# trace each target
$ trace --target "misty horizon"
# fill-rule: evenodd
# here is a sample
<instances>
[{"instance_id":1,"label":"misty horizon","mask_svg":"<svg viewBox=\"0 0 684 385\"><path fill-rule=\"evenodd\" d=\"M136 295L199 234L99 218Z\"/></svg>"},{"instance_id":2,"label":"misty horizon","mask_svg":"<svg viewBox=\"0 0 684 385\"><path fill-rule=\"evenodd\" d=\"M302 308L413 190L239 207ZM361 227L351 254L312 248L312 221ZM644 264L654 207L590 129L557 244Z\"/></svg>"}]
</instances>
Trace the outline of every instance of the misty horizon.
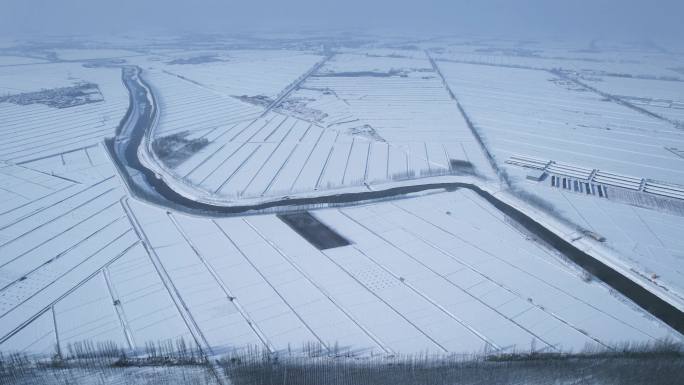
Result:
<instances>
[{"instance_id":1,"label":"misty horizon","mask_svg":"<svg viewBox=\"0 0 684 385\"><path fill-rule=\"evenodd\" d=\"M605 0L595 1L584 0L565 3L531 0L513 2L501 0L473 1L454 1L438 0L393 2L386 0L367 2L357 0L321 3L312 0L280 1L269 0L246 3L205 0L189 2L152 0L141 3L130 0L112 2L79 0L51 1L34 0L22 1L8 0L0 17L0 31L5 37L122 34L140 35L149 34L193 34L216 33L232 34L260 31L298 32L312 30L327 32L379 32L408 36L451 34L470 36L575 40L588 41L598 39L652 42L679 49L684 33L680 18L684 11L684 3L671 0L653 2Z\"/></svg>"}]
</instances>

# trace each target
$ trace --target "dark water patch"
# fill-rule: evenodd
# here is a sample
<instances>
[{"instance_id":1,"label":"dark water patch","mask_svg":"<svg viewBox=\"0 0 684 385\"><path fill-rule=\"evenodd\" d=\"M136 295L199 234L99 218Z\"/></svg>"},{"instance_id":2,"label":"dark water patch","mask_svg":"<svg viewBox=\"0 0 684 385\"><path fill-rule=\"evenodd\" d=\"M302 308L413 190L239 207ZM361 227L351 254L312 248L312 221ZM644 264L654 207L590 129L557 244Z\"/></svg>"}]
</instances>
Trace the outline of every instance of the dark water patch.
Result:
<instances>
[{"instance_id":1,"label":"dark water patch","mask_svg":"<svg viewBox=\"0 0 684 385\"><path fill-rule=\"evenodd\" d=\"M458 175L475 175L477 174L474 166L471 162L463 160L455 159L449 159L449 165L452 172Z\"/></svg>"},{"instance_id":2,"label":"dark water patch","mask_svg":"<svg viewBox=\"0 0 684 385\"><path fill-rule=\"evenodd\" d=\"M385 142L385 139L381 137L378 133L372 126L368 124L358 126L349 128L346 131L347 134L354 136L361 136L369 139L375 141Z\"/></svg>"},{"instance_id":3,"label":"dark water patch","mask_svg":"<svg viewBox=\"0 0 684 385\"><path fill-rule=\"evenodd\" d=\"M107 58L103 59L91 59L86 61L81 67L88 68L98 68L115 66L122 65L126 63L126 59L116 58Z\"/></svg>"},{"instance_id":4,"label":"dark water patch","mask_svg":"<svg viewBox=\"0 0 684 385\"><path fill-rule=\"evenodd\" d=\"M300 97L290 97L276 105L279 110L285 110L297 117L307 120L320 122L328 116L328 114L318 109L309 107L308 104L316 101L316 99Z\"/></svg>"},{"instance_id":5,"label":"dark water patch","mask_svg":"<svg viewBox=\"0 0 684 385\"><path fill-rule=\"evenodd\" d=\"M202 55L204 56L199 56L187 58L178 58L170 61L166 64L173 65L188 65L209 63L216 62L222 62L226 61L214 55Z\"/></svg>"},{"instance_id":6,"label":"dark water patch","mask_svg":"<svg viewBox=\"0 0 684 385\"><path fill-rule=\"evenodd\" d=\"M320 250L350 245L350 242L314 217L307 211L303 212L297 212L293 213L279 214L278 217L291 228L310 243Z\"/></svg>"},{"instance_id":7,"label":"dark water patch","mask_svg":"<svg viewBox=\"0 0 684 385\"><path fill-rule=\"evenodd\" d=\"M243 95L239 96L232 96L235 98L246 103L259 106L266 107L272 104L274 100L268 96L262 95L251 96L247 95Z\"/></svg>"},{"instance_id":8,"label":"dark water patch","mask_svg":"<svg viewBox=\"0 0 684 385\"><path fill-rule=\"evenodd\" d=\"M481 53L491 54L495 54L509 56L532 57L540 57L540 50L533 49L519 48L502 48L489 47L485 48L479 48L474 50L474 52Z\"/></svg>"},{"instance_id":9,"label":"dark water patch","mask_svg":"<svg viewBox=\"0 0 684 385\"><path fill-rule=\"evenodd\" d=\"M382 77L408 77L407 73L403 70L392 69L386 72L376 71L357 71L339 72L317 73L311 77Z\"/></svg>"},{"instance_id":10,"label":"dark water patch","mask_svg":"<svg viewBox=\"0 0 684 385\"><path fill-rule=\"evenodd\" d=\"M184 131L179 133L157 138L152 143L152 149L157 155L168 167L173 168L181 164L191 156L209 144L208 138L200 138L188 139L189 131Z\"/></svg>"}]
</instances>

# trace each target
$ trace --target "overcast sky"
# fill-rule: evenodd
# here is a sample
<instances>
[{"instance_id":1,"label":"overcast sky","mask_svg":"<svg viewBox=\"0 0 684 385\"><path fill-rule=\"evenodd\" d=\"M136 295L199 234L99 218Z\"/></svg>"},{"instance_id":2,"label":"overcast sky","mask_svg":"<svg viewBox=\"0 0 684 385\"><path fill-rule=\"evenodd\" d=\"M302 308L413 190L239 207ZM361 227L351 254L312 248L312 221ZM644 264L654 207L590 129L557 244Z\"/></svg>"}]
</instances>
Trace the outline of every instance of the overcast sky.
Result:
<instances>
[{"instance_id":1,"label":"overcast sky","mask_svg":"<svg viewBox=\"0 0 684 385\"><path fill-rule=\"evenodd\" d=\"M418 32L430 32L520 37L605 38L641 39L659 41L684 41L684 0L437 0L149 0L0 0L0 33L6 36L30 34L60 35L67 34L138 33L147 31L196 32L240 32L269 29L288 30L315 29L386 29L409 35Z\"/></svg>"}]
</instances>

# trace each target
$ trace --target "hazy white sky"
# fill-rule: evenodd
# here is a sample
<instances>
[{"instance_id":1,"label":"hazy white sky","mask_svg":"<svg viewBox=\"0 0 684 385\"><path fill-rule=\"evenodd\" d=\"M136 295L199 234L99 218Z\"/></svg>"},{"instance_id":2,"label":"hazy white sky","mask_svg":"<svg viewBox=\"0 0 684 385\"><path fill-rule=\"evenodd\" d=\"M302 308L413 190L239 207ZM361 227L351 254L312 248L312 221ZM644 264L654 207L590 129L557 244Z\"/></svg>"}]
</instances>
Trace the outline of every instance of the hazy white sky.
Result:
<instances>
[{"instance_id":1,"label":"hazy white sky","mask_svg":"<svg viewBox=\"0 0 684 385\"><path fill-rule=\"evenodd\" d=\"M501 35L520 37L548 36L590 38L652 39L658 41L680 41L684 39L684 0L433 0L164 0L0 0L0 32L7 36L22 34L50 34L124 33L153 31L202 32L238 32L269 29L291 30L312 29L389 29L409 35L418 31Z\"/></svg>"}]
</instances>

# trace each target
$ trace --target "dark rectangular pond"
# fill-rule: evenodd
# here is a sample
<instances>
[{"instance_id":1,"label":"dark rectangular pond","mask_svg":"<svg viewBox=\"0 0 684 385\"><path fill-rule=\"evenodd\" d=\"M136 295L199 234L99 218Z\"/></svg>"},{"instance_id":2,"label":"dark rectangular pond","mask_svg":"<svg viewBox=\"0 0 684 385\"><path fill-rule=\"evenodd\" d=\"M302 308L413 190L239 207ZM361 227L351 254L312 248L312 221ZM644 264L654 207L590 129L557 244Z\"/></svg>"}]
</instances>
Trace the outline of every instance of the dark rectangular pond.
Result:
<instances>
[{"instance_id":1,"label":"dark rectangular pond","mask_svg":"<svg viewBox=\"0 0 684 385\"><path fill-rule=\"evenodd\" d=\"M350 245L349 241L318 220L307 211L301 212L280 214L276 215L291 228L313 245L320 250L328 249L343 246Z\"/></svg>"}]
</instances>

